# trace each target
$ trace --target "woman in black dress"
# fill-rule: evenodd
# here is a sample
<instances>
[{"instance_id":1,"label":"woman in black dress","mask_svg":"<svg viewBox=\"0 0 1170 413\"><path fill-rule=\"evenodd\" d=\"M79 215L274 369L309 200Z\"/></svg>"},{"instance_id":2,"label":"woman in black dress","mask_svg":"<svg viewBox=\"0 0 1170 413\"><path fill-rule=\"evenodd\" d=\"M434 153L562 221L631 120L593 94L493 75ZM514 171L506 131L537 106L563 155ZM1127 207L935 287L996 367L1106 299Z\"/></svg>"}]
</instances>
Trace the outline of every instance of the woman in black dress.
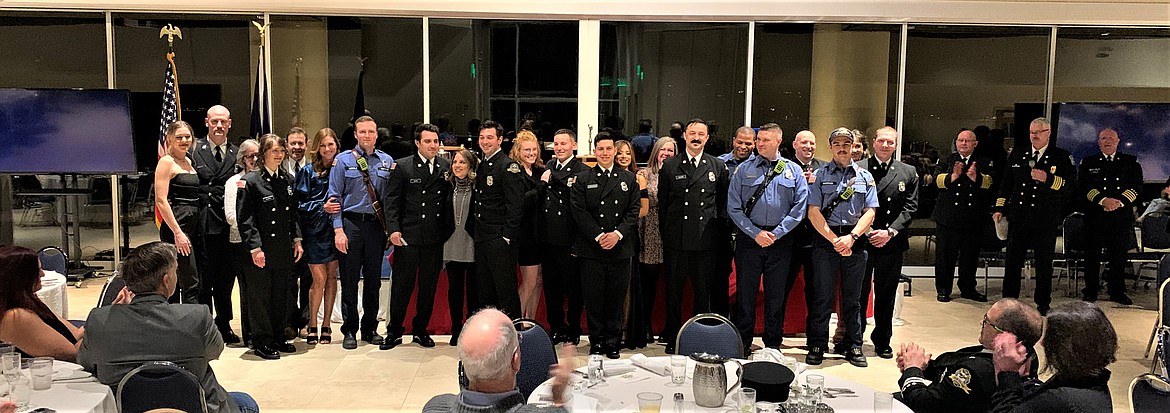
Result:
<instances>
[{"instance_id":1,"label":"woman in black dress","mask_svg":"<svg viewBox=\"0 0 1170 413\"><path fill-rule=\"evenodd\" d=\"M191 160L187 154L194 142L190 125L183 121L175 121L166 128L166 155L159 159L154 175L155 207L163 222L159 228L160 240L174 244L179 252L178 261L178 287L171 301L180 300L184 303L198 303L199 289L199 279L193 253L200 247L201 212L200 214L202 192L199 179Z\"/></svg>"},{"instance_id":2,"label":"woman in black dress","mask_svg":"<svg viewBox=\"0 0 1170 413\"><path fill-rule=\"evenodd\" d=\"M540 270L540 249L537 243L537 212L541 206L543 183L540 179L545 169L540 156L540 144L534 134L527 130L522 130L516 135L509 157L522 167L521 175L523 179L524 199L523 215L517 233L517 240L512 241L516 247L518 264L520 268L521 278L519 292L522 318L535 319L541 293L543 289Z\"/></svg>"},{"instance_id":3,"label":"woman in black dress","mask_svg":"<svg viewBox=\"0 0 1170 413\"><path fill-rule=\"evenodd\" d=\"M323 209L327 194L329 174L334 158L338 152L338 141L333 129L324 128L317 132L310 143L311 162L297 172L295 188L306 259L313 278L310 291L309 324L306 343L311 345L316 343L327 344L331 343L331 317L337 290L338 264L334 242L334 234L328 214ZM320 335L318 337L317 316L324 300L324 315L321 321Z\"/></svg>"},{"instance_id":4,"label":"woman in black dress","mask_svg":"<svg viewBox=\"0 0 1170 413\"><path fill-rule=\"evenodd\" d=\"M643 302L643 297L641 276L637 262L637 256L631 259L631 271L630 286L628 291L624 325L626 330L625 347L631 349L644 348L648 342L646 335L642 333L648 329L644 322L646 318L644 314L652 310L649 304ZM639 185L640 197L639 219L645 218L649 212L649 201L646 177L638 173L639 169L636 163L633 148L629 141L620 140L615 143L616 152L615 159L616 165L635 174ZM631 239L635 244L634 249L640 251L641 247L639 238L635 237Z\"/></svg>"}]
</instances>

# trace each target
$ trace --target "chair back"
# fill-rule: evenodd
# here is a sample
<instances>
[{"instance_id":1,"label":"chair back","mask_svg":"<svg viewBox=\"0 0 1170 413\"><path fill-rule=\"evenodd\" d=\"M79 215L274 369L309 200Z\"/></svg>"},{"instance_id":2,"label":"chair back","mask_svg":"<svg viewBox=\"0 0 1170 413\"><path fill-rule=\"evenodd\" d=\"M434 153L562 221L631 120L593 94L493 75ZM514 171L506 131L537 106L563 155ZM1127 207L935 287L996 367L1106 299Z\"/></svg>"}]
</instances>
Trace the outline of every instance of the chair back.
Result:
<instances>
[{"instance_id":1,"label":"chair back","mask_svg":"<svg viewBox=\"0 0 1170 413\"><path fill-rule=\"evenodd\" d=\"M1153 374L1144 374L1132 380L1129 390L1129 400L1132 412L1137 413L1146 413L1165 412L1170 404L1170 384L1163 378Z\"/></svg>"},{"instance_id":2,"label":"chair back","mask_svg":"<svg viewBox=\"0 0 1170 413\"><path fill-rule=\"evenodd\" d=\"M125 413L140 413L155 409L172 408L187 412L200 412L207 413L206 398L199 381L192 373L173 363L164 361L146 362L126 374L117 385L117 397L118 411Z\"/></svg>"},{"instance_id":3,"label":"chair back","mask_svg":"<svg viewBox=\"0 0 1170 413\"><path fill-rule=\"evenodd\" d=\"M67 265L68 257L60 248L53 246L47 246L38 251L38 254L41 265L44 270L57 272L62 275L67 275Z\"/></svg>"},{"instance_id":4,"label":"chair back","mask_svg":"<svg viewBox=\"0 0 1170 413\"><path fill-rule=\"evenodd\" d=\"M1170 249L1170 232L1168 232L1168 223L1170 223L1170 216L1162 213L1151 213L1142 219L1141 229L1142 247L1145 249Z\"/></svg>"},{"instance_id":5,"label":"chair back","mask_svg":"<svg viewBox=\"0 0 1170 413\"><path fill-rule=\"evenodd\" d=\"M111 305L117 297L119 293L126 285L125 279L118 273L116 271L115 274L109 278L103 287L96 307L100 308L106 306Z\"/></svg>"},{"instance_id":6,"label":"chair back","mask_svg":"<svg viewBox=\"0 0 1170 413\"><path fill-rule=\"evenodd\" d=\"M727 318L721 315L713 313L696 314L684 324L676 337L676 354L687 356L697 353L707 353L734 358L743 358L743 344L739 332Z\"/></svg>"},{"instance_id":7,"label":"chair back","mask_svg":"<svg viewBox=\"0 0 1170 413\"><path fill-rule=\"evenodd\" d=\"M547 379L550 366L558 363L555 347L552 342L547 330L536 321L529 319L517 319L513 321L520 337L521 366L517 374L517 387L526 400L536 388Z\"/></svg>"},{"instance_id":8,"label":"chair back","mask_svg":"<svg viewBox=\"0 0 1170 413\"><path fill-rule=\"evenodd\" d=\"M1083 234L1084 224L1084 214L1080 212L1075 212L1066 217L1063 222L1063 228L1062 232L1063 238L1063 252L1067 255L1076 255L1084 253L1084 238Z\"/></svg>"}]
</instances>

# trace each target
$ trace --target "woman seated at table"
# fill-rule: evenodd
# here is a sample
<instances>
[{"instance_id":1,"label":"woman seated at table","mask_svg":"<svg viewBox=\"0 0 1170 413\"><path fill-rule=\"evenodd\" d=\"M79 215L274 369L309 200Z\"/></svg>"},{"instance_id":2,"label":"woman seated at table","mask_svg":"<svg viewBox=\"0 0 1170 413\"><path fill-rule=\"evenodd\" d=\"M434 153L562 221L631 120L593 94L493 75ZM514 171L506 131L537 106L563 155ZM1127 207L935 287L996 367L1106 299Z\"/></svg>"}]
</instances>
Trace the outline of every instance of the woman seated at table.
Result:
<instances>
[{"instance_id":1,"label":"woman seated at table","mask_svg":"<svg viewBox=\"0 0 1170 413\"><path fill-rule=\"evenodd\" d=\"M14 345L23 357L39 357L46 356L65 361L73 362L76 358L83 331L55 314L35 294L41 287L40 278L45 274L41 268L37 252L27 248L16 246L0 246L0 340Z\"/></svg>"}]
</instances>

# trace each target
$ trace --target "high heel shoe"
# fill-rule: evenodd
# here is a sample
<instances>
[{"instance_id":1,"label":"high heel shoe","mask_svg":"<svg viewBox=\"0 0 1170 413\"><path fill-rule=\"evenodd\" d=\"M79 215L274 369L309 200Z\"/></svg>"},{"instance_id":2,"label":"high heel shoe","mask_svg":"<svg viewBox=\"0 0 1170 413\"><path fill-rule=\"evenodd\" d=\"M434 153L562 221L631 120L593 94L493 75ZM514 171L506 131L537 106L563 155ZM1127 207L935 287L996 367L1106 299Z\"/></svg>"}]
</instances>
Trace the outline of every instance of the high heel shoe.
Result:
<instances>
[{"instance_id":1,"label":"high heel shoe","mask_svg":"<svg viewBox=\"0 0 1170 413\"><path fill-rule=\"evenodd\" d=\"M331 327L320 327L320 334L318 342L321 344L331 344L331 334L332 332Z\"/></svg>"},{"instance_id":2,"label":"high heel shoe","mask_svg":"<svg viewBox=\"0 0 1170 413\"><path fill-rule=\"evenodd\" d=\"M318 331L318 327L307 327L307 333L305 337L305 342L309 345L315 345L319 342Z\"/></svg>"}]
</instances>

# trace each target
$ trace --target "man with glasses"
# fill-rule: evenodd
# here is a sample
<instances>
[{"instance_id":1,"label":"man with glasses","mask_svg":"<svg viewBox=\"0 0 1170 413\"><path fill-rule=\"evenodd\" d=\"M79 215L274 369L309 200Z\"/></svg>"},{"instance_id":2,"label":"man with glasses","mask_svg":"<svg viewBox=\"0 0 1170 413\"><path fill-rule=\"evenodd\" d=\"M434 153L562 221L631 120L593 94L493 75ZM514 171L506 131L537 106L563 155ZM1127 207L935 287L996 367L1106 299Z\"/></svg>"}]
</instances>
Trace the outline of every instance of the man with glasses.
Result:
<instances>
[{"instance_id":1,"label":"man with glasses","mask_svg":"<svg viewBox=\"0 0 1170 413\"><path fill-rule=\"evenodd\" d=\"M207 110L205 122L209 134L195 143L192 159L208 204L203 210L204 231L201 242L195 248L197 266L200 280L198 286L198 302L206 305L215 312L215 323L227 345L241 342L229 325L233 317L231 297L235 279L230 260L221 258L231 256L229 249L229 226L225 218L224 201L224 187L228 179L236 173L235 167L238 147L228 141L227 135L231 127L231 115L227 108L221 105L216 105Z\"/></svg>"},{"instance_id":2,"label":"man with glasses","mask_svg":"<svg viewBox=\"0 0 1170 413\"><path fill-rule=\"evenodd\" d=\"M1035 309L1015 299L1005 298L992 305L983 318L979 338L980 345L945 353L934 359L915 343L903 343L897 357L897 365L902 374L899 380L901 391L897 396L903 403L916 412L950 411L965 412L987 412L991 406L992 395L996 390L995 374L991 351L994 340L1001 333L1007 332L1015 335L1033 356L1026 376L1033 377L1037 374L1037 360L1032 348L1041 337L1043 318Z\"/></svg>"},{"instance_id":3,"label":"man with glasses","mask_svg":"<svg viewBox=\"0 0 1170 413\"><path fill-rule=\"evenodd\" d=\"M1019 298L1021 272L1029 249L1034 250L1036 278L1035 302L1041 314L1046 314L1051 305L1051 281L1057 229L1064 217L1064 205L1066 196L1072 188L1076 173L1071 154L1065 150L1050 144L1051 126L1049 119L1041 117L1034 120L1029 125L1031 147L1015 147L1008 158L1008 167L1004 171L998 197L993 207L993 221L998 223L1003 219L1008 219L1008 239L1003 288L1003 297Z\"/></svg>"}]
</instances>

